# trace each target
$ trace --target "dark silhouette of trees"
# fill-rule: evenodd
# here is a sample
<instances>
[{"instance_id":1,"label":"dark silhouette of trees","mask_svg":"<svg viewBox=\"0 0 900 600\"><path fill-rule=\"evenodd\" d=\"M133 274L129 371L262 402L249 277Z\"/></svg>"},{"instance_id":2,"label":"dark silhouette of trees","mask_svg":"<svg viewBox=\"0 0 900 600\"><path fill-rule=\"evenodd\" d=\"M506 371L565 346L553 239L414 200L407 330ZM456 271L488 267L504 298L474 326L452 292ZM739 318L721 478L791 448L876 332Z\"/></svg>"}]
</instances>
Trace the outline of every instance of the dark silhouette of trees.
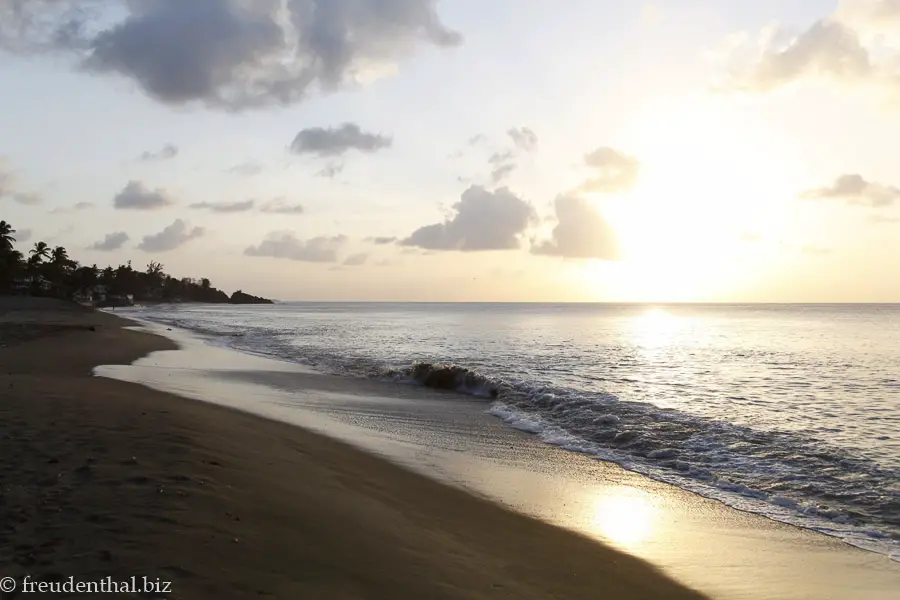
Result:
<instances>
[{"instance_id":1,"label":"dark silhouette of trees","mask_svg":"<svg viewBox=\"0 0 900 600\"><path fill-rule=\"evenodd\" d=\"M131 261L117 267L107 266L101 270L97 265L85 266L70 258L67 249L61 245L51 249L44 241L36 242L25 258L21 252L15 249L15 229L5 221L0 221L0 292L13 292L116 305L137 302L153 302L272 303L267 299L236 292L232 297L212 286L209 279L176 278L166 273L162 264L152 259L143 271L132 268Z\"/></svg>"}]
</instances>

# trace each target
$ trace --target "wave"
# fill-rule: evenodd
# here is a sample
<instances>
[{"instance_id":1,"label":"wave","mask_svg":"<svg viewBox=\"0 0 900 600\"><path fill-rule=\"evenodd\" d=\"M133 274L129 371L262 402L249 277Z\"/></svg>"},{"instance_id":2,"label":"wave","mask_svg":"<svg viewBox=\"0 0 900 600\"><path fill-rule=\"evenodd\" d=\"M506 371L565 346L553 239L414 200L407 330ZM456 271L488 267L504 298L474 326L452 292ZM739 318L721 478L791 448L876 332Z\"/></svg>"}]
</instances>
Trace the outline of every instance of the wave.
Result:
<instances>
[{"instance_id":1,"label":"wave","mask_svg":"<svg viewBox=\"0 0 900 600\"><path fill-rule=\"evenodd\" d=\"M298 343L295 334L274 328L235 326L154 315L151 320L199 332L217 343L247 352L307 364L332 373L397 381L465 394L491 402L485 410L510 426L535 435L546 443L618 463L625 468L721 501L729 505L834 536L860 547L895 557L900 556L900 469L882 468L875 461L816 439L814 433L770 431L695 415L649 403L623 401L613 395L507 377L482 366L466 366L453 362L413 362L392 365L366 355L332 354Z\"/></svg>"}]
</instances>

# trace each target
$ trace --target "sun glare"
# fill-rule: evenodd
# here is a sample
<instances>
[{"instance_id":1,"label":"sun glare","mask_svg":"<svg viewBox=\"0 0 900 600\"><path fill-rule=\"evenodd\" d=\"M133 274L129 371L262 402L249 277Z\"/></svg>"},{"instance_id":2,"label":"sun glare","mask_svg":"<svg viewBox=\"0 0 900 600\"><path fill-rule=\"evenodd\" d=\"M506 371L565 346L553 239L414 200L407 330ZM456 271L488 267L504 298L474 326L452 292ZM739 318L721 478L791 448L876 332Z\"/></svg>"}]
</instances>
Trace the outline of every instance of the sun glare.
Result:
<instances>
[{"instance_id":1,"label":"sun glare","mask_svg":"<svg viewBox=\"0 0 900 600\"><path fill-rule=\"evenodd\" d=\"M719 101L696 99L679 104L668 103L647 110L632 133L630 149L641 161L641 171L636 188L614 199L597 199L618 234L623 259L616 283L628 289L629 298L642 301L693 301L727 292L723 287L734 271L736 257L746 250L741 236L749 231L777 231L784 219L783 197L790 187L788 159L782 156L776 136L741 122L739 115Z\"/></svg>"},{"instance_id":2,"label":"sun glare","mask_svg":"<svg viewBox=\"0 0 900 600\"><path fill-rule=\"evenodd\" d=\"M647 493L634 488L627 487L605 490L596 497L593 506L593 523L598 533L614 544L629 549L634 550L649 540L654 533L656 517L656 509L650 500Z\"/></svg>"}]
</instances>

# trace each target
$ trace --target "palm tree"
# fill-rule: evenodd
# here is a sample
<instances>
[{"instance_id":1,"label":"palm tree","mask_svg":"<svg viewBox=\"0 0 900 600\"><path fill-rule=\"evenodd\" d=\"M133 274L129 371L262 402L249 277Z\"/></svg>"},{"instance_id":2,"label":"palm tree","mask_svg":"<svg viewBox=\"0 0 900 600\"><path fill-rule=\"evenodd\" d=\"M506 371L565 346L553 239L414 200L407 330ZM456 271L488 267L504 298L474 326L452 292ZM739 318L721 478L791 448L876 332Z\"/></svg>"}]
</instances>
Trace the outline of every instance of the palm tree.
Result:
<instances>
[{"instance_id":1,"label":"palm tree","mask_svg":"<svg viewBox=\"0 0 900 600\"><path fill-rule=\"evenodd\" d=\"M13 250L13 244L17 240L11 235L15 233L15 231L9 223L4 220L0 220L0 251L9 252Z\"/></svg>"},{"instance_id":2,"label":"palm tree","mask_svg":"<svg viewBox=\"0 0 900 600\"><path fill-rule=\"evenodd\" d=\"M55 267L60 268L67 266L70 262L66 248L61 246L56 246L53 250L51 254L51 262Z\"/></svg>"},{"instance_id":3,"label":"palm tree","mask_svg":"<svg viewBox=\"0 0 900 600\"><path fill-rule=\"evenodd\" d=\"M35 243L33 248L30 252L30 256L34 258L36 263L40 264L42 261L50 258L50 249L46 242L40 241Z\"/></svg>"}]
</instances>

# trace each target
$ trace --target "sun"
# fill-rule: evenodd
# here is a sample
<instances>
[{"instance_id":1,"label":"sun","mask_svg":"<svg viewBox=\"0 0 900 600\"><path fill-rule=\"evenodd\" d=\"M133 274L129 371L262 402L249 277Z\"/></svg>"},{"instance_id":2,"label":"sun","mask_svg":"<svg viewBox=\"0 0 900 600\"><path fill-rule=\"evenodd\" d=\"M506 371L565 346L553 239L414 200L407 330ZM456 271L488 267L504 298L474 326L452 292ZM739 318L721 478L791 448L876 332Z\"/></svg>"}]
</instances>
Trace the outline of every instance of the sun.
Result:
<instances>
[{"instance_id":1,"label":"sun","mask_svg":"<svg viewBox=\"0 0 900 600\"><path fill-rule=\"evenodd\" d=\"M735 278L736 258L746 249L741 235L749 231L773 231L783 226L785 190L791 189L791 162L775 133L742 120L739 111L718 100L696 97L677 102L667 101L650 104L632 128L628 150L642 162L636 188L613 199L596 199L618 235L623 261L615 268L617 284L627 288L630 299L649 301L699 301L721 292L724 281Z\"/></svg>"}]
</instances>

